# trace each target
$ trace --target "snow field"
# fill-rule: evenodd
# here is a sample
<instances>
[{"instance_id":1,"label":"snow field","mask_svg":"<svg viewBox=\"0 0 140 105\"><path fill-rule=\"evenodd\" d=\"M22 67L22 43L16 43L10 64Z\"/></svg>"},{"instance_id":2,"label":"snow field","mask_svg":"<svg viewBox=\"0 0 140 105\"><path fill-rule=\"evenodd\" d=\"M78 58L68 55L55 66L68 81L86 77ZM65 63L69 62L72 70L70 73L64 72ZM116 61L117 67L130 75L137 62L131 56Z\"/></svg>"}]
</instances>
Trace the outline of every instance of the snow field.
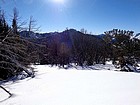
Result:
<instances>
[{"instance_id":1,"label":"snow field","mask_svg":"<svg viewBox=\"0 0 140 105\"><path fill-rule=\"evenodd\" d=\"M114 70L113 66L107 65L108 66L98 65L94 68L98 69L102 69L100 70L82 70L78 69L78 70L74 69L74 68L66 70L62 69L58 69L57 67L53 67L51 68L47 66L40 65L35 67L38 72L36 77L32 79L26 78L28 79L21 80L14 83L9 82L4 85L10 92L14 94L14 97L10 97L12 98L5 100L7 101L0 102L0 105L140 105L140 74L138 73L121 72L113 71ZM7 97L9 96L2 90L0 90L0 101ZM110 70L104 70L107 69L110 68Z\"/></svg>"}]
</instances>

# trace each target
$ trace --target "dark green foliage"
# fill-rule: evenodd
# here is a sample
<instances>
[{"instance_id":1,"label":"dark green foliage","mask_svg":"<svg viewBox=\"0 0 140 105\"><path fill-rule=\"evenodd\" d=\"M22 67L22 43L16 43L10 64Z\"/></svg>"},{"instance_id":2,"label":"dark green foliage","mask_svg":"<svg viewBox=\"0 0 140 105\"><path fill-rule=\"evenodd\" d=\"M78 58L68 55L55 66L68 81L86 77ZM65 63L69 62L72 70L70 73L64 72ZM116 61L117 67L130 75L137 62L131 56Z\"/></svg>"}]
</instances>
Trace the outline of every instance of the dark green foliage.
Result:
<instances>
[{"instance_id":1,"label":"dark green foliage","mask_svg":"<svg viewBox=\"0 0 140 105\"><path fill-rule=\"evenodd\" d=\"M30 63L30 57L27 52L28 49L27 42L26 40L22 39L17 35L18 36L14 35L15 36L11 35L14 33L8 33L8 36L4 38L6 39L0 43L0 60L1 58L0 65L0 78L5 79L6 79L13 76L17 75L21 72L24 71L30 76L33 74L27 70L28 66Z\"/></svg>"},{"instance_id":2,"label":"dark green foliage","mask_svg":"<svg viewBox=\"0 0 140 105\"><path fill-rule=\"evenodd\" d=\"M126 67L128 65L134 66L134 65L137 61L140 56L139 57L140 53L140 40L132 38L130 37L133 37L133 33L135 33L133 31L129 31L114 29L114 30L106 32L105 31L106 36L104 36L104 38L105 42L109 44L110 42L110 49L112 49L112 55L111 59L113 59L113 63L116 64L115 62L118 61L119 66L120 64L121 69L125 69L123 68ZM127 70L130 71L132 70Z\"/></svg>"},{"instance_id":3,"label":"dark green foliage","mask_svg":"<svg viewBox=\"0 0 140 105\"><path fill-rule=\"evenodd\" d=\"M42 39L37 39L29 37L22 36L24 39L25 37L27 41L28 40L30 43L28 47L28 49L27 53L30 54L31 59L30 57L30 59L32 64L39 64L43 65L44 64L48 64L49 60L48 59L48 48L46 42L47 41L43 38L44 39L40 38Z\"/></svg>"},{"instance_id":4,"label":"dark green foliage","mask_svg":"<svg viewBox=\"0 0 140 105\"><path fill-rule=\"evenodd\" d=\"M23 70L29 76L33 76L33 71L28 69L29 68L28 66L31 62L31 58L30 54L32 52L28 53L29 49L29 45L31 48L32 44L32 43L28 41L23 38L22 38L16 33L14 33L13 28L9 28L5 20L4 15L1 14L0 23L0 79L6 79L15 76L19 75Z\"/></svg>"},{"instance_id":5,"label":"dark green foliage","mask_svg":"<svg viewBox=\"0 0 140 105\"><path fill-rule=\"evenodd\" d=\"M0 41L2 41L6 36L8 32L8 25L5 20L4 15L4 11L0 10Z\"/></svg>"}]
</instances>

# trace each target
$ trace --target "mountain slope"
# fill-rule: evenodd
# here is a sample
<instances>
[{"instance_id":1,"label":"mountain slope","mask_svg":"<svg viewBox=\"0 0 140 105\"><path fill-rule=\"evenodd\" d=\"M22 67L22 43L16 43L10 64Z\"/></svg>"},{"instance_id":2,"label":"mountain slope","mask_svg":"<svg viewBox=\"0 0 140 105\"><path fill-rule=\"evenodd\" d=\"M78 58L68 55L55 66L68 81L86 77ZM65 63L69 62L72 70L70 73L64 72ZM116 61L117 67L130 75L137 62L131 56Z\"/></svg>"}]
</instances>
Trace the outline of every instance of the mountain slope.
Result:
<instances>
[{"instance_id":1,"label":"mountain slope","mask_svg":"<svg viewBox=\"0 0 140 105\"><path fill-rule=\"evenodd\" d=\"M81 32L77 31L73 29L68 29L70 30L66 30L60 33L47 33L43 35L45 36L41 36L42 34L39 35L35 37L26 37L26 35L22 36L37 44L41 44L46 46L47 51L45 52L47 53L45 57L42 58L44 59L41 64L46 64L47 61L47 64L60 64L61 66L68 65L70 61L71 62L77 62L79 66L80 65L82 66L85 60L86 62L87 60L87 65L93 65L93 62L100 63L104 63L105 61L105 57L107 58L111 53L110 49L107 48L106 44L103 39L96 35L85 34ZM33 34L34 36L37 34ZM37 37L40 36L42 37ZM28 33L27 34L28 36Z\"/></svg>"}]
</instances>

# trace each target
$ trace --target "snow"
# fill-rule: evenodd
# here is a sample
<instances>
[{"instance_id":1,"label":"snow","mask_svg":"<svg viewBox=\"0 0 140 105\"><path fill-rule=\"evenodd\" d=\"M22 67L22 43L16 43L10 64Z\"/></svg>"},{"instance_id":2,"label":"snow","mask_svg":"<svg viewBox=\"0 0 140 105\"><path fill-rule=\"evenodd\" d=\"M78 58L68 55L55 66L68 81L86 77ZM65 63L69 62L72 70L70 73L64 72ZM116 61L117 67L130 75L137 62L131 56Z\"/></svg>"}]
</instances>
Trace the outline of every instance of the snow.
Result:
<instances>
[{"instance_id":1,"label":"snow","mask_svg":"<svg viewBox=\"0 0 140 105\"><path fill-rule=\"evenodd\" d=\"M135 38L140 39L140 35L139 35Z\"/></svg>"},{"instance_id":2,"label":"snow","mask_svg":"<svg viewBox=\"0 0 140 105\"><path fill-rule=\"evenodd\" d=\"M46 65L40 65L36 66L36 70L38 70L37 75L35 78L26 78L26 79L14 82L9 82L3 85L7 90L11 90L9 91L14 94L13 97L10 98L4 101L1 101L7 98L8 98L8 94L6 93L1 89L0 90L0 105L140 105L140 98L139 100L140 94L140 75L139 73L127 72L123 72L113 71L116 69L110 64L108 64L104 66L102 65L96 65L92 68L97 70L87 69L89 70L83 70L73 68L65 70L64 69L60 69L56 67L51 67Z\"/></svg>"}]
</instances>

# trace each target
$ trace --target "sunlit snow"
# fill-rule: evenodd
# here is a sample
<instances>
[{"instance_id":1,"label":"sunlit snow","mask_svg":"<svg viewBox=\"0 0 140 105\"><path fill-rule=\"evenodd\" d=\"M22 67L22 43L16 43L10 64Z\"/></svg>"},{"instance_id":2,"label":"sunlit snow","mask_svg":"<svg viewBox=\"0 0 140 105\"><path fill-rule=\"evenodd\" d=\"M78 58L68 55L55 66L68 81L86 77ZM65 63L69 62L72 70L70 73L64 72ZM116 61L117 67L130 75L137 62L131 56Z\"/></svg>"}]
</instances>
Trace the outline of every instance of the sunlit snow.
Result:
<instances>
[{"instance_id":1,"label":"sunlit snow","mask_svg":"<svg viewBox=\"0 0 140 105\"><path fill-rule=\"evenodd\" d=\"M110 64L109 64L105 66L101 65L97 65L94 67L96 70L89 69L87 70L71 68L66 70L57 68L57 67L44 66L42 65L36 66L36 70L38 70L36 77L32 79L29 78L15 82L11 82L4 84L4 87L14 94L14 96L2 102L2 100L3 100L8 97L8 93L7 95L1 88L0 93L0 105L140 105L140 75L139 73L127 72L123 72L113 71L116 69Z\"/></svg>"}]
</instances>

